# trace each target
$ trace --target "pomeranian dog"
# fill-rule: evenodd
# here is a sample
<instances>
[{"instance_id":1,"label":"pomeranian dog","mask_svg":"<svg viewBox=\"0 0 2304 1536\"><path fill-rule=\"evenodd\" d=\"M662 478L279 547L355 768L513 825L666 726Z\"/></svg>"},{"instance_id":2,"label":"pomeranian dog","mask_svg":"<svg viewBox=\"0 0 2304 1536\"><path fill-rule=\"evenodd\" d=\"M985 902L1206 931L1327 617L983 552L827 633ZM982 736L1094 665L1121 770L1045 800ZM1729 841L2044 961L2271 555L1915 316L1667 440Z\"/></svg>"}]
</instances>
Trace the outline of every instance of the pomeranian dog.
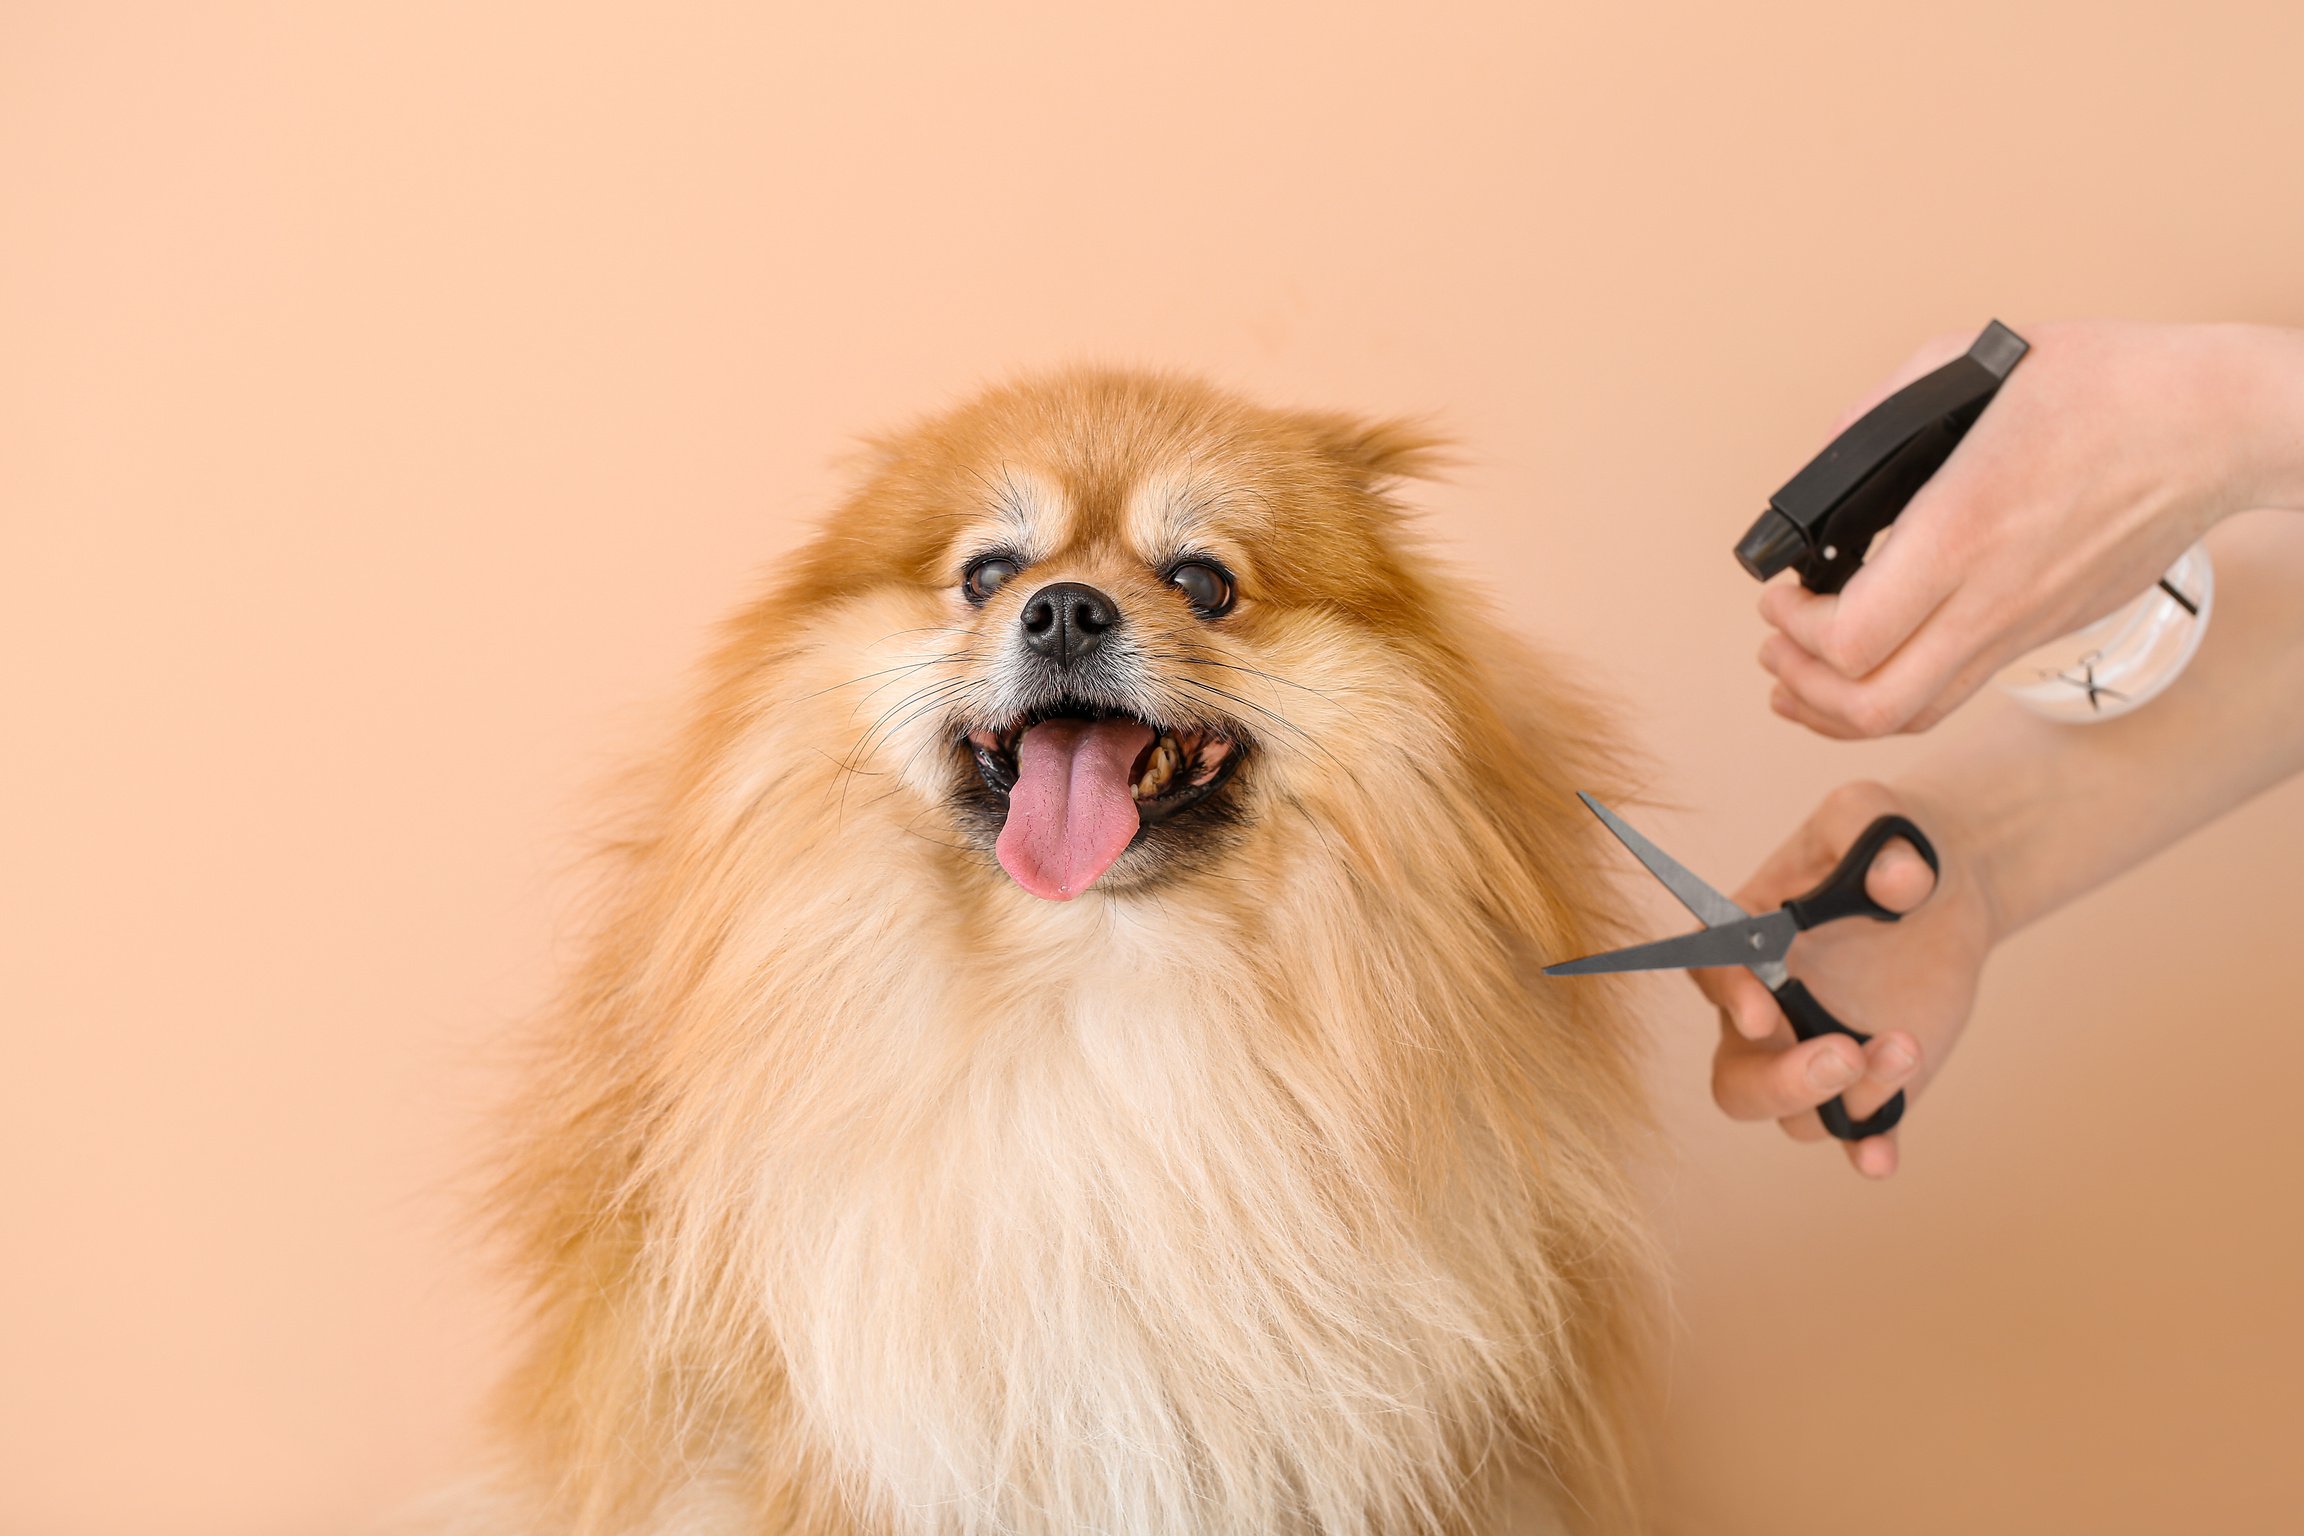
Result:
<instances>
[{"instance_id":1,"label":"pomeranian dog","mask_svg":"<svg viewBox=\"0 0 2304 1536\"><path fill-rule=\"evenodd\" d=\"M1627 1169L1645 1119L1631 1032L1609 985L1538 979L1542 962L1603 947L1616 933L1595 825L1572 791L1613 788L1618 757L1596 714L1422 552L1393 488L1430 465L1435 444L1411 427L1266 408L1175 378L1078 371L1001 389L878 444L860 485L726 632L686 736L649 777L588 964L554 1018L497 1203L535 1302L535 1341L504 1394L502 1466L466 1528L554 1536L927 1536L1612 1531L1630 1526L1646 1253Z\"/></svg>"}]
</instances>

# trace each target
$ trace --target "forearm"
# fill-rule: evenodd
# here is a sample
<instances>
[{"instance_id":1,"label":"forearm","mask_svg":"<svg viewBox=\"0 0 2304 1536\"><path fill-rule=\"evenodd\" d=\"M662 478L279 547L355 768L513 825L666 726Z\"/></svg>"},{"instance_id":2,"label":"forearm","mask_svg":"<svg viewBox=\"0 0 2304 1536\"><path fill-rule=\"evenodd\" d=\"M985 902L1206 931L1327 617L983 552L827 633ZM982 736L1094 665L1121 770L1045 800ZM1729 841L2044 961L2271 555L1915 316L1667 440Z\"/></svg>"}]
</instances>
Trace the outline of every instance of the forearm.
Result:
<instances>
[{"instance_id":1,"label":"forearm","mask_svg":"<svg viewBox=\"0 0 2304 1536\"><path fill-rule=\"evenodd\" d=\"M2236 325L2198 328L2201 345L2217 359L2203 374L2199 393L2205 406L2226 430L2212 435L2223 476L2223 511L2233 512L2257 508L2304 510L2304 329Z\"/></svg>"},{"instance_id":2,"label":"forearm","mask_svg":"<svg viewBox=\"0 0 2304 1536\"><path fill-rule=\"evenodd\" d=\"M2208 540L2216 562L2217 596L2211 623L2189 668L2158 699L2120 720L2082 726L2050 724L2008 707L1910 775L1905 786L1979 863L1998 937L2005 937L2134 865L2304 767L2304 527L2293 518L2265 515L2230 521Z\"/></svg>"}]
</instances>

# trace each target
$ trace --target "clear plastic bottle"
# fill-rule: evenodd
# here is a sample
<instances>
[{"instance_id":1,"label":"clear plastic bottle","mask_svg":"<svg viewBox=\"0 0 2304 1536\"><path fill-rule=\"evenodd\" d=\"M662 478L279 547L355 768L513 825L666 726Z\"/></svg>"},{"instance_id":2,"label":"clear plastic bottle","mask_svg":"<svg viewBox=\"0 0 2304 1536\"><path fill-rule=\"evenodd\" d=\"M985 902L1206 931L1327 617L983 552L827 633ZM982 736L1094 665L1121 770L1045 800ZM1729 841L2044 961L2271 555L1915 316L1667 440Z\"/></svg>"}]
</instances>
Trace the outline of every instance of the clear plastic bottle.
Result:
<instances>
[{"instance_id":1,"label":"clear plastic bottle","mask_svg":"<svg viewBox=\"0 0 2304 1536\"><path fill-rule=\"evenodd\" d=\"M2213 568L2205 548L2195 544L2172 565L2158 584L2102 620L2029 653L1998 675L2002 687L2033 713L2058 722L2085 723L2115 718L2138 708L2162 691L2188 665L2208 624L2213 606Z\"/></svg>"}]
</instances>

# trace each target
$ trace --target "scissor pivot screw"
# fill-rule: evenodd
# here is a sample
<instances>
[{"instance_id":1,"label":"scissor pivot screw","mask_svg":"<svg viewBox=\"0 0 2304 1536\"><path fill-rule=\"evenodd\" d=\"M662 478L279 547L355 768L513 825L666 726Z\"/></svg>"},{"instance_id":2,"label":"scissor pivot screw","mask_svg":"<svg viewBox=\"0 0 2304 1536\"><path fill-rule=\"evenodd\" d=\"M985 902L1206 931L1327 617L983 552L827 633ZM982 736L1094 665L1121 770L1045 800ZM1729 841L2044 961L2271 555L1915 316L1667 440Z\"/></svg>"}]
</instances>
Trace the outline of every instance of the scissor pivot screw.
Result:
<instances>
[{"instance_id":1,"label":"scissor pivot screw","mask_svg":"<svg viewBox=\"0 0 2304 1536\"><path fill-rule=\"evenodd\" d=\"M1761 949L1764 944L1764 936L1756 931L1748 935L1748 945L1755 950Z\"/></svg>"}]
</instances>

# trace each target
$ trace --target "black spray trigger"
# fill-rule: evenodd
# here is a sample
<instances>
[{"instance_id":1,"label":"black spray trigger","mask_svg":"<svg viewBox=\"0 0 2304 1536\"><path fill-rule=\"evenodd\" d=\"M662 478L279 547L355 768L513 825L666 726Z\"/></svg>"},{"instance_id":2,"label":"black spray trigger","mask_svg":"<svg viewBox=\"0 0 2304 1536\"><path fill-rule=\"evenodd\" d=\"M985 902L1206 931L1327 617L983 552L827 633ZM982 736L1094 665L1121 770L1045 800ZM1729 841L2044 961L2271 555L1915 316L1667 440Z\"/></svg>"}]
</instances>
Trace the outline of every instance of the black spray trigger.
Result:
<instances>
[{"instance_id":1,"label":"black spray trigger","mask_svg":"<svg viewBox=\"0 0 2304 1536\"><path fill-rule=\"evenodd\" d=\"M1950 455L2029 348L2013 331L1994 319L1965 354L1896 392L1843 432L1772 497L1769 506L1736 546L1736 557L1761 582L1790 566L1809 589L1821 593L1838 592L1860 567L1876 535L1889 526Z\"/></svg>"}]
</instances>

